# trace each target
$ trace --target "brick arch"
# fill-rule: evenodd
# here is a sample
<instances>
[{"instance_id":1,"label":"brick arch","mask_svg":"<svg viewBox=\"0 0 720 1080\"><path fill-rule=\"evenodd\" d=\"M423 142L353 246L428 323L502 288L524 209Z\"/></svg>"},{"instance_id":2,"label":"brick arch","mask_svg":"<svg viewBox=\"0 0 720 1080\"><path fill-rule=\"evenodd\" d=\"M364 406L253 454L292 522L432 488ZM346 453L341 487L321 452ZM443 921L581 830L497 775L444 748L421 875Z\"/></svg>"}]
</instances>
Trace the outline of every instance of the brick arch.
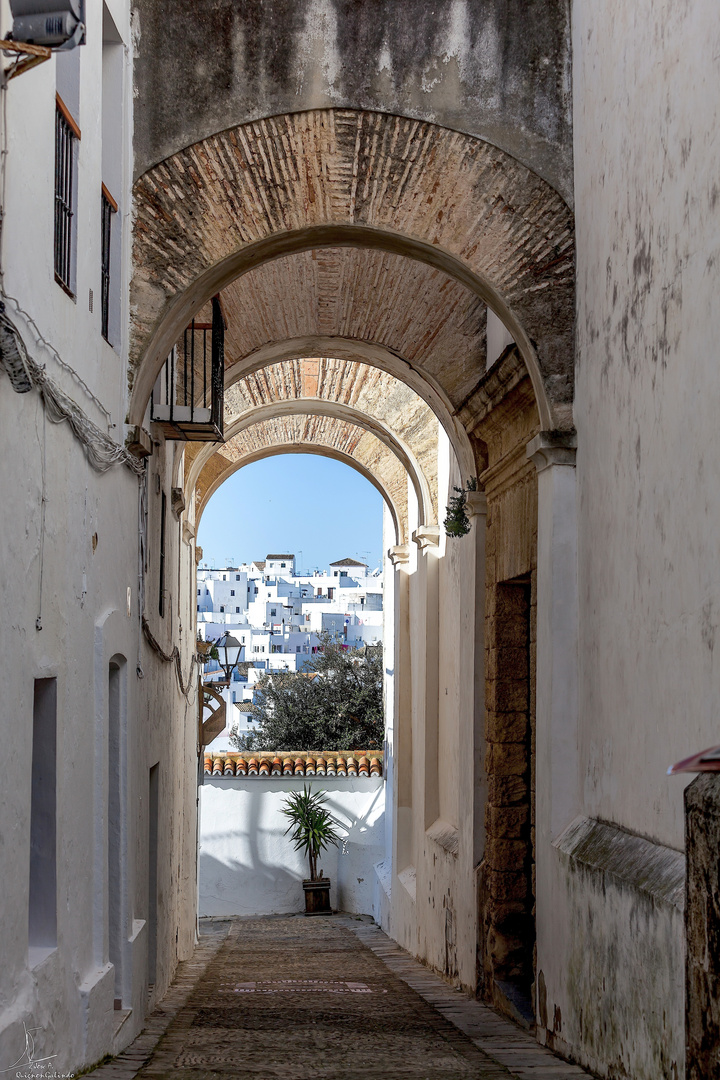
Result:
<instances>
[{"instance_id":1,"label":"brick arch","mask_svg":"<svg viewBox=\"0 0 720 1080\"><path fill-rule=\"evenodd\" d=\"M471 441L463 424L464 417L457 413L440 387L434 383L427 373L420 374L409 361L381 343L340 336L314 334L272 341L260 346L239 359L227 358L225 385L231 389L236 382L278 363L332 355L335 360L363 364L391 377L412 392L426 404L445 430L456 454L462 475L473 475L477 469Z\"/></svg>"},{"instance_id":2,"label":"brick arch","mask_svg":"<svg viewBox=\"0 0 720 1080\"><path fill-rule=\"evenodd\" d=\"M279 415L310 413L314 415L335 416L372 432L393 451L403 464L413 484L418 502L420 525L436 524L438 517L437 463L438 445L438 422L430 407L403 382L371 365L333 358L318 357L309 359L295 359L265 366L236 382L225 391L225 434L228 439L259 420ZM185 497L187 503L203 466L217 448L211 444L206 444L186 454Z\"/></svg>"},{"instance_id":3,"label":"brick arch","mask_svg":"<svg viewBox=\"0 0 720 1080\"><path fill-rule=\"evenodd\" d=\"M245 428L215 451L202 467L195 485L194 523L196 529L209 499L225 480L241 467L263 458L285 453L311 453L330 457L343 462L362 474L383 496L394 523L397 543L406 543L409 539L408 514L408 475L402 463L393 451L372 433L350 422L336 418L320 417L309 414L298 414L264 419Z\"/></svg>"},{"instance_id":4,"label":"brick arch","mask_svg":"<svg viewBox=\"0 0 720 1080\"><path fill-rule=\"evenodd\" d=\"M275 402L260 406L237 417L226 432L228 442L249 428L266 420L282 416L297 416L310 414L314 417L332 417L348 423L372 434L391 451L404 468L411 481L418 501L420 524L436 524L436 515L437 498L433 499L429 486L409 446L397 437L382 423L374 420L356 409L338 403L319 400L302 399L294 401ZM190 492L199 478L204 464L216 451L211 445L201 451L189 470L188 487Z\"/></svg>"},{"instance_id":5,"label":"brick arch","mask_svg":"<svg viewBox=\"0 0 720 1080\"><path fill-rule=\"evenodd\" d=\"M531 376L545 426L569 426L573 388L573 224L570 209L553 188L501 150L477 139L431 124L387 114L331 109L286 115L242 125L196 143L149 170L136 182L133 302L134 387L129 422L140 423L158 367L192 314L215 292L260 264L293 252L343 246L389 251L446 272L487 303L509 327Z\"/></svg>"}]
</instances>

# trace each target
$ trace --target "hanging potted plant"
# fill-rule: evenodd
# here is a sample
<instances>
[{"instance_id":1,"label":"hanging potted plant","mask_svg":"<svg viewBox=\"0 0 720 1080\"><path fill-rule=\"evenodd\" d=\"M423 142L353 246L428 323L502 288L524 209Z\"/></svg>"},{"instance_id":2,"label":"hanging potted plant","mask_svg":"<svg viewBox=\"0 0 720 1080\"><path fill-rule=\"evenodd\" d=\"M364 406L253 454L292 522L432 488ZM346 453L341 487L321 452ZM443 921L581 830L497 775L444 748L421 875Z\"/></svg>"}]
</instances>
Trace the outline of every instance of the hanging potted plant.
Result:
<instances>
[{"instance_id":1,"label":"hanging potted plant","mask_svg":"<svg viewBox=\"0 0 720 1080\"><path fill-rule=\"evenodd\" d=\"M309 878L303 881L306 915L330 914L330 879L322 876L322 871L318 874L318 858L321 852L331 844L337 846L339 837L336 827L339 823L324 806L327 797L321 792L312 793L307 785L300 791L289 794L281 811L290 821L286 834L290 833L296 850L303 851L308 858L310 874Z\"/></svg>"},{"instance_id":2,"label":"hanging potted plant","mask_svg":"<svg viewBox=\"0 0 720 1080\"><path fill-rule=\"evenodd\" d=\"M456 486L452 489L458 494L451 497L446 509L446 517L443 523L446 535L450 537L462 537L470 531L471 526L466 511L467 504L466 493L477 490L477 478L473 477L468 479L466 488L460 488Z\"/></svg>"}]
</instances>

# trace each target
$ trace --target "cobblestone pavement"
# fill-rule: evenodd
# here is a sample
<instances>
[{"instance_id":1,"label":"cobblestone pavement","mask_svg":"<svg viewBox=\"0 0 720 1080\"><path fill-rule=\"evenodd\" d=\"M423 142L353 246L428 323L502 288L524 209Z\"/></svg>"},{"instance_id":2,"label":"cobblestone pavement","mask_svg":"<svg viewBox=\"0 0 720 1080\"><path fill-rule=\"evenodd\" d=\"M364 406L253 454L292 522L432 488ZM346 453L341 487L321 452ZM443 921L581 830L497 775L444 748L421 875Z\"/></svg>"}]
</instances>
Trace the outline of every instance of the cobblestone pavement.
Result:
<instances>
[{"instance_id":1,"label":"cobblestone pavement","mask_svg":"<svg viewBox=\"0 0 720 1080\"><path fill-rule=\"evenodd\" d=\"M92 1073L94 1080L155 1080L172 1076L184 1080L221 1080L222 1076L263 1080L504 1080L578 1080L589 1075L539 1047L532 1037L482 1005L466 998L421 966L368 920L343 915L312 919L295 916L243 919L209 925L193 960L182 966L173 986L148 1021L146 1029L122 1055Z\"/></svg>"}]
</instances>

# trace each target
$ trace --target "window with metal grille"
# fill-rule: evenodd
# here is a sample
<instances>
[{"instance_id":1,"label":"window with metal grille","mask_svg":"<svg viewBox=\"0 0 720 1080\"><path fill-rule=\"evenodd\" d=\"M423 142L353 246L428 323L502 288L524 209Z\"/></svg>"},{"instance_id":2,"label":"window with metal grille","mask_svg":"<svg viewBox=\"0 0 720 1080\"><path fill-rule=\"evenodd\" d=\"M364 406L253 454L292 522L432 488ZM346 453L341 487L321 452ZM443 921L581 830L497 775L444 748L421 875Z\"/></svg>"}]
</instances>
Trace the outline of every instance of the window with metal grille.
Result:
<instances>
[{"instance_id":1,"label":"window with metal grille","mask_svg":"<svg viewBox=\"0 0 720 1080\"><path fill-rule=\"evenodd\" d=\"M112 241L112 216L117 210L117 204L103 183L101 190L101 328L102 336L109 342L110 286L111 245Z\"/></svg>"},{"instance_id":2,"label":"window with metal grille","mask_svg":"<svg viewBox=\"0 0 720 1080\"><path fill-rule=\"evenodd\" d=\"M56 281L73 296L73 223L74 213L73 204L75 193L75 142L80 136L79 130L58 95L56 101L55 148L55 199L54 222L54 268Z\"/></svg>"}]
</instances>

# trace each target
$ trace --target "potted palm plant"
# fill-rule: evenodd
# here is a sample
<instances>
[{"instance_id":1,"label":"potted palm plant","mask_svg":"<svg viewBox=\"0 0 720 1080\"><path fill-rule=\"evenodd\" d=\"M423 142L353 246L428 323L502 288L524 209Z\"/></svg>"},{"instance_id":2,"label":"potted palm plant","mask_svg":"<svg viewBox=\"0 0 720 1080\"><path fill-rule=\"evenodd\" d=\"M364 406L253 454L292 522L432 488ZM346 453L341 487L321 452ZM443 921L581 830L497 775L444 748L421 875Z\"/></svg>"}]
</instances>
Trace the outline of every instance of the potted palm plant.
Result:
<instances>
[{"instance_id":1,"label":"potted palm plant","mask_svg":"<svg viewBox=\"0 0 720 1080\"><path fill-rule=\"evenodd\" d=\"M336 827L340 824L325 807L326 797L321 791L313 794L306 784L302 791L292 792L285 801L281 812L291 821L285 833L290 833L296 850L302 851L308 856L310 873L309 879L303 881L306 915L330 914L330 879L318 874L318 858L321 852L331 844L337 846L339 837Z\"/></svg>"}]
</instances>

